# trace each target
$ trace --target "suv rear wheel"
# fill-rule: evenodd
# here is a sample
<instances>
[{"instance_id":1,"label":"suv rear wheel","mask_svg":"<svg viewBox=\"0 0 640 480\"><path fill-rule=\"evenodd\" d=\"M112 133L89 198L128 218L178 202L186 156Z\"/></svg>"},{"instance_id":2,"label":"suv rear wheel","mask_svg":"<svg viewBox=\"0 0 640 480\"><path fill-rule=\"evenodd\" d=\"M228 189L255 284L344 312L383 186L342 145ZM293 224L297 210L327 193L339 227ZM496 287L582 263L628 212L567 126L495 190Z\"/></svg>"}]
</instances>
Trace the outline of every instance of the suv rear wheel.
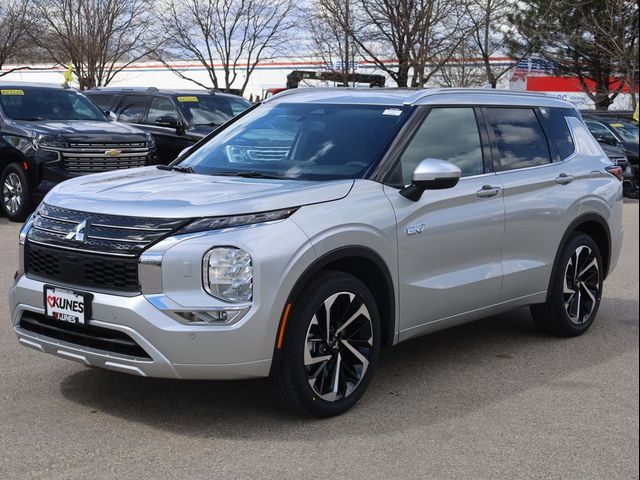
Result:
<instances>
[{"instance_id":1,"label":"suv rear wheel","mask_svg":"<svg viewBox=\"0 0 640 480\"><path fill-rule=\"evenodd\" d=\"M546 303L532 306L531 313L537 325L543 330L554 335L570 337L580 335L588 330L596 317L599 307L602 293L603 277L602 259L598 245L589 235L581 232L576 232L565 245L559 258L551 284Z\"/></svg>"},{"instance_id":2,"label":"suv rear wheel","mask_svg":"<svg viewBox=\"0 0 640 480\"><path fill-rule=\"evenodd\" d=\"M377 307L373 296L364 284L354 276L340 272L327 271L321 273L311 281L294 301L286 320L281 360L275 369L272 380L277 396L288 406L310 416L327 417L341 414L356 404L366 389L376 367L380 349L380 321Z\"/></svg>"},{"instance_id":3,"label":"suv rear wheel","mask_svg":"<svg viewBox=\"0 0 640 480\"><path fill-rule=\"evenodd\" d=\"M0 178L0 206L5 216L12 221L24 221L29 212L30 204L30 190L26 176L22 168L17 163L12 163L5 168Z\"/></svg>"}]
</instances>

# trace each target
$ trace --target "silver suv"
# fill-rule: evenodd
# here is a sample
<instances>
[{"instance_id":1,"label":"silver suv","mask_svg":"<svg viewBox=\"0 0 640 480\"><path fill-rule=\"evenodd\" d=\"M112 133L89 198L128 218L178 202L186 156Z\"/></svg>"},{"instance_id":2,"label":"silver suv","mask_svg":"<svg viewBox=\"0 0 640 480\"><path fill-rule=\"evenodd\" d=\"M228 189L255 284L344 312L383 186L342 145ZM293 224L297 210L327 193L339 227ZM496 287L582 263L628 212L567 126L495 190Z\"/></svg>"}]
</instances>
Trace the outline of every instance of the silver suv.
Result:
<instances>
[{"instance_id":1,"label":"silver suv","mask_svg":"<svg viewBox=\"0 0 640 480\"><path fill-rule=\"evenodd\" d=\"M571 104L546 96L482 90L377 90L309 89L282 93L237 117L178 158L172 165L98 174L66 181L51 191L20 232L20 266L9 294L13 326L22 345L84 364L145 376L188 379L228 379L270 376L276 393L287 405L309 415L330 416L345 412L361 398L374 373L381 349L413 337L527 305L540 328L559 336L584 334L596 318L604 280L618 260L622 239L622 186L619 167L612 165Z\"/></svg>"}]
</instances>

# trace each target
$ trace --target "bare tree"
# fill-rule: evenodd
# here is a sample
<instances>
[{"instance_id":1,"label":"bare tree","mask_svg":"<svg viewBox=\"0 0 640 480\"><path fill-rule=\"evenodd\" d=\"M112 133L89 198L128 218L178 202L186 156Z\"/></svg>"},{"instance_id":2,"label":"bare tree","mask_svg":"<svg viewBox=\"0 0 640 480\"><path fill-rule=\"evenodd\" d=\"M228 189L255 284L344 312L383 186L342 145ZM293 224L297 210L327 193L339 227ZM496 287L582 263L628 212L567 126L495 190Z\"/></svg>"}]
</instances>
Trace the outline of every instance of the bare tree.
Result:
<instances>
[{"instance_id":1,"label":"bare tree","mask_svg":"<svg viewBox=\"0 0 640 480\"><path fill-rule=\"evenodd\" d=\"M416 31L416 39L412 46L412 65L414 74L412 80L411 87L424 87L432 76L440 71L443 66L450 62L461 43L465 40L467 33L465 26L462 21L464 12L457 1L449 0L420 0L419 4L418 27Z\"/></svg>"},{"instance_id":2,"label":"bare tree","mask_svg":"<svg viewBox=\"0 0 640 480\"><path fill-rule=\"evenodd\" d=\"M478 59L475 55L475 50L471 41L468 39L460 44L456 50L453 57L450 61L443 65L438 73L437 84L444 87L462 87L462 88L482 86L486 80L483 68L477 64Z\"/></svg>"},{"instance_id":3,"label":"bare tree","mask_svg":"<svg viewBox=\"0 0 640 480\"><path fill-rule=\"evenodd\" d=\"M353 38L360 48L365 59L372 61L377 67L385 72L401 87L407 87L411 65L411 47L415 39L418 20L416 11L419 0L360 0L361 14L353 31Z\"/></svg>"},{"instance_id":4,"label":"bare tree","mask_svg":"<svg viewBox=\"0 0 640 480\"><path fill-rule=\"evenodd\" d=\"M616 71L623 76L630 90L633 110L637 105L636 90L638 86L639 52L639 12L638 3L634 0L607 0L603 9L591 12L591 23L595 32L593 41L598 42L599 48L609 52Z\"/></svg>"},{"instance_id":5,"label":"bare tree","mask_svg":"<svg viewBox=\"0 0 640 480\"><path fill-rule=\"evenodd\" d=\"M152 0L33 0L34 6L38 19L38 26L31 31L31 39L40 48L57 64L65 66L71 61L81 89L108 85L118 73L133 63L146 57L159 46L159 41L153 30Z\"/></svg>"},{"instance_id":6,"label":"bare tree","mask_svg":"<svg viewBox=\"0 0 640 480\"><path fill-rule=\"evenodd\" d=\"M241 80L239 91L244 92L251 76L259 62L272 58L281 53L286 45L291 39L291 31L297 26L295 20L296 4L295 0L169 0L165 15L162 16L162 25L168 36L168 42L158 58L180 77L204 87L231 89L237 80ZM210 83L206 85L196 80L172 65L172 60L177 58L198 61L207 71Z\"/></svg>"},{"instance_id":7,"label":"bare tree","mask_svg":"<svg viewBox=\"0 0 640 480\"><path fill-rule=\"evenodd\" d=\"M355 72L358 49L357 45L351 38L353 30L353 22L358 13L352 0L319 0L312 5L308 18L309 31L311 35L312 47L315 54L321 58L329 70L342 76L344 85L348 85L349 75Z\"/></svg>"},{"instance_id":8,"label":"bare tree","mask_svg":"<svg viewBox=\"0 0 640 480\"><path fill-rule=\"evenodd\" d=\"M24 51L27 47L27 31L31 22L30 17L30 0L0 0L0 77L19 70L29 69L31 67L24 65L16 66L6 70L1 69L10 62L21 62L24 60L19 57L19 53Z\"/></svg>"},{"instance_id":9,"label":"bare tree","mask_svg":"<svg viewBox=\"0 0 640 480\"><path fill-rule=\"evenodd\" d=\"M412 86L423 86L451 57L457 46L464 37L460 28L460 14L455 0L360 0L361 15L352 35L359 47L363 56L389 75L401 87L408 87L410 72L413 71Z\"/></svg>"},{"instance_id":10,"label":"bare tree","mask_svg":"<svg viewBox=\"0 0 640 480\"><path fill-rule=\"evenodd\" d=\"M508 19L515 13L516 6L514 0L466 0L464 4L465 16L469 26L469 44L472 54L478 57L482 63L484 70L486 82L495 89L499 80L530 53L525 47L519 51L517 56L505 64L497 66L492 62L492 58L499 54L505 55L517 32Z\"/></svg>"}]
</instances>

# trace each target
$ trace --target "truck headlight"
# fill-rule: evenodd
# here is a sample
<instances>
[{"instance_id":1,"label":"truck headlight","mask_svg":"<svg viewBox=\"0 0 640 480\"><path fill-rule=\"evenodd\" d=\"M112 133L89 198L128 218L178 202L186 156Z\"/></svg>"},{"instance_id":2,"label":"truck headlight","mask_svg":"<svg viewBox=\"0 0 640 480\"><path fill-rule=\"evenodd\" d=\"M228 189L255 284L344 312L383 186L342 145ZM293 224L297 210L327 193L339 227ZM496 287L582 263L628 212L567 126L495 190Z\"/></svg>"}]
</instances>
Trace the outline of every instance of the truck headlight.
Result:
<instances>
[{"instance_id":1,"label":"truck headlight","mask_svg":"<svg viewBox=\"0 0 640 480\"><path fill-rule=\"evenodd\" d=\"M253 286L253 269L251 256L243 250L233 247L215 247L207 252L203 259L203 286L209 294L221 300L232 303L248 302L252 300Z\"/></svg>"},{"instance_id":2,"label":"truck headlight","mask_svg":"<svg viewBox=\"0 0 640 480\"><path fill-rule=\"evenodd\" d=\"M154 138L152 134L146 133L145 135L146 139L147 147L151 150L155 149L156 147L156 143Z\"/></svg>"},{"instance_id":3,"label":"truck headlight","mask_svg":"<svg viewBox=\"0 0 640 480\"><path fill-rule=\"evenodd\" d=\"M40 135L35 135L32 139L32 143L35 150L39 149L54 150L56 151L62 149L67 148L67 143L56 138L56 137L48 135Z\"/></svg>"}]
</instances>

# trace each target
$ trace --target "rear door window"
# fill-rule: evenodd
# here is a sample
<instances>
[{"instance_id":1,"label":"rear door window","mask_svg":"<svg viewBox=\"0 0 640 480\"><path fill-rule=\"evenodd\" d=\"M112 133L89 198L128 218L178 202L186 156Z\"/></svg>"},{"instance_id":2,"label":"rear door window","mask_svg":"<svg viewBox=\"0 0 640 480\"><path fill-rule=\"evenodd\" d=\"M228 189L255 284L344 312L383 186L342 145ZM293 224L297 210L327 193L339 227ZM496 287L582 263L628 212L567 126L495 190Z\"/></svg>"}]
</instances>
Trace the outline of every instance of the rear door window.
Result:
<instances>
[{"instance_id":1,"label":"rear door window","mask_svg":"<svg viewBox=\"0 0 640 480\"><path fill-rule=\"evenodd\" d=\"M133 123L142 123L148 102L148 97L140 95L126 95L124 98L119 107L118 120L122 122Z\"/></svg>"},{"instance_id":2,"label":"rear door window","mask_svg":"<svg viewBox=\"0 0 640 480\"><path fill-rule=\"evenodd\" d=\"M505 171L544 165L551 163L551 154L546 136L533 108L498 108L490 107L485 110L487 125L493 138L494 158L494 167L496 171Z\"/></svg>"}]
</instances>

